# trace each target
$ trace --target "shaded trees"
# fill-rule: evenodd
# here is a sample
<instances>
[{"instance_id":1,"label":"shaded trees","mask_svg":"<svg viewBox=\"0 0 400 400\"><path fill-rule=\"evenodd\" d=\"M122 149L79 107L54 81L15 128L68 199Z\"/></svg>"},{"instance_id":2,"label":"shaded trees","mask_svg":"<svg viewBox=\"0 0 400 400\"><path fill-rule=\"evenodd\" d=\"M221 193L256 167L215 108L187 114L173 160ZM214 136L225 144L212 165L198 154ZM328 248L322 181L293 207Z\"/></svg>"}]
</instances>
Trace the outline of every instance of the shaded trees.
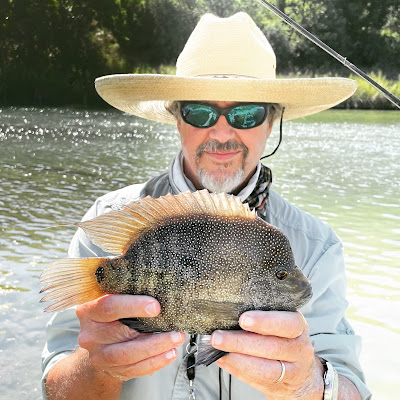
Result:
<instances>
[{"instance_id":1,"label":"shaded trees","mask_svg":"<svg viewBox=\"0 0 400 400\"><path fill-rule=\"evenodd\" d=\"M93 9L85 2L62 0L55 1L45 0L30 1L26 0L6 2L9 7L4 7L7 14L6 19L2 26L1 55L0 73L4 84L2 88L1 98L5 103L18 104L46 103L59 104L65 103L65 95L71 102L86 103L89 94L92 90L92 84L89 80L94 71L98 72L104 70L103 61L97 47L94 34L96 29Z\"/></svg>"},{"instance_id":2,"label":"shaded trees","mask_svg":"<svg viewBox=\"0 0 400 400\"><path fill-rule=\"evenodd\" d=\"M0 103L5 104L101 104L93 88L93 80L98 76L111 73L146 72L160 72L160 65L173 65L200 16L207 11L220 16L228 16L240 10L248 12L267 35L277 53L279 73L302 72L348 75L349 71L256 2L241 0L11 0L0 0ZM280 0L273 0L275 4L299 23L352 62L366 71L379 70L393 79L398 79L400 43L400 11L394 0Z\"/></svg>"}]
</instances>

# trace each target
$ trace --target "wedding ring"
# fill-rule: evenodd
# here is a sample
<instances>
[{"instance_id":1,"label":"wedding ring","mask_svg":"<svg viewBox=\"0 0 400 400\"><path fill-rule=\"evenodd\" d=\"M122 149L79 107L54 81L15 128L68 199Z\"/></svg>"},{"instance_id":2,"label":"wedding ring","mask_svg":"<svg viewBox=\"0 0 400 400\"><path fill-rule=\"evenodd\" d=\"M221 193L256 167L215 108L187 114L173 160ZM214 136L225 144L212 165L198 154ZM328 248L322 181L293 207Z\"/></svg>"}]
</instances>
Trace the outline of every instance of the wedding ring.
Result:
<instances>
[{"instance_id":1,"label":"wedding ring","mask_svg":"<svg viewBox=\"0 0 400 400\"><path fill-rule=\"evenodd\" d=\"M282 361L278 360L280 362L281 366L281 374L279 378L274 382L276 383L281 382L283 380L285 373L286 370L285 365Z\"/></svg>"}]
</instances>

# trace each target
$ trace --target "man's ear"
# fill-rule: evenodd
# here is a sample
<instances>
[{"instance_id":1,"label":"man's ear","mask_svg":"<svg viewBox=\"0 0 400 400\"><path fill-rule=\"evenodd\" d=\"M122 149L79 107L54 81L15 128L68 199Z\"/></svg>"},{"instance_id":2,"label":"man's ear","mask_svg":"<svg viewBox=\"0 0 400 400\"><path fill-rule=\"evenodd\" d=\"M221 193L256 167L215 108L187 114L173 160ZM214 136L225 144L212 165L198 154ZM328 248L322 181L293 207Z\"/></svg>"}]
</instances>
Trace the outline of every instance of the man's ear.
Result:
<instances>
[{"instance_id":1,"label":"man's ear","mask_svg":"<svg viewBox=\"0 0 400 400\"><path fill-rule=\"evenodd\" d=\"M273 123L268 123L267 134L267 139L268 139L271 133L273 125Z\"/></svg>"},{"instance_id":2,"label":"man's ear","mask_svg":"<svg viewBox=\"0 0 400 400\"><path fill-rule=\"evenodd\" d=\"M177 121L177 128L179 132L180 134L181 132L181 126L182 120L179 118Z\"/></svg>"}]
</instances>

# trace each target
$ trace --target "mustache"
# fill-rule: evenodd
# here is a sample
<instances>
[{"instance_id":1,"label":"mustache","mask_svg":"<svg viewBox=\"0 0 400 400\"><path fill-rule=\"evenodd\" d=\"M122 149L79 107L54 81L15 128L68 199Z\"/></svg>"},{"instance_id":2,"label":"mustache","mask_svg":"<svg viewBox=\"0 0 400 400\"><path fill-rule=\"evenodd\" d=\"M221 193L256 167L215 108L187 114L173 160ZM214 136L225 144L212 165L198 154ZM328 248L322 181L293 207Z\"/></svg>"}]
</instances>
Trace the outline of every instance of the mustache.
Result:
<instances>
[{"instance_id":1,"label":"mustache","mask_svg":"<svg viewBox=\"0 0 400 400\"><path fill-rule=\"evenodd\" d=\"M248 153L248 147L241 143L236 142L232 140L228 140L227 142L222 143L216 140L212 140L200 145L197 149L196 154L197 158L201 158L200 157L204 151L219 152L225 152L235 150L242 150L244 158L246 158Z\"/></svg>"}]
</instances>

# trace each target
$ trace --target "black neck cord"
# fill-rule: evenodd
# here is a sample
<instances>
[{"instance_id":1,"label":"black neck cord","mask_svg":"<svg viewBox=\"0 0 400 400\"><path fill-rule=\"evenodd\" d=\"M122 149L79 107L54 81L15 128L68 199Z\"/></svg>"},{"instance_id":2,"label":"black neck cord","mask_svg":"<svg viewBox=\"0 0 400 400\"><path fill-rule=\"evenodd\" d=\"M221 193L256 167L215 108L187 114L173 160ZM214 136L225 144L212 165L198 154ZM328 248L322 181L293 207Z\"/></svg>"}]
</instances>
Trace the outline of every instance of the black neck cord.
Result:
<instances>
[{"instance_id":1,"label":"black neck cord","mask_svg":"<svg viewBox=\"0 0 400 400\"><path fill-rule=\"evenodd\" d=\"M196 342L196 337L195 333L190 335L189 349L187 359L187 376L190 383L190 393L193 394L193 382L195 378L195 355L197 347ZM223 369L219 368L219 400L222 400L222 370ZM232 377L229 373L229 400L231 400Z\"/></svg>"},{"instance_id":2,"label":"black neck cord","mask_svg":"<svg viewBox=\"0 0 400 400\"><path fill-rule=\"evenodd\" d=\"M223 369L219 368L219 400L222 400L222 370ZM232 385L232 376L233 375L229 374L229 393L228 391L229 396L229 400L231 400L231 396L232 390L231 391Z\"/></svg>"},{"instance_id":3,"label":"black neck cord","mask_svg":"<svg viewBox=\"0 0 400 400\"><path fill-rule=\"evenodd\" d=\"M283 106L280 121L280 137L279 142L277 146L274 150L274 151L267 155L260 158L261 161L263 159L269 157L275 154L279 147L282 141L283 133L282 135L283 125L283 115L285 110L285 106L284 108Z\"/></svg>"},{"instance_id":4,"label":"black neck cord","mask_svg":"<svg viewBox=\"0 0 400 400\"><path fill-rule=\"evenodd\" d=\"M222 370L223 369L219 368L219 400L222 400Z\"/></svg>"}]
</instances>

